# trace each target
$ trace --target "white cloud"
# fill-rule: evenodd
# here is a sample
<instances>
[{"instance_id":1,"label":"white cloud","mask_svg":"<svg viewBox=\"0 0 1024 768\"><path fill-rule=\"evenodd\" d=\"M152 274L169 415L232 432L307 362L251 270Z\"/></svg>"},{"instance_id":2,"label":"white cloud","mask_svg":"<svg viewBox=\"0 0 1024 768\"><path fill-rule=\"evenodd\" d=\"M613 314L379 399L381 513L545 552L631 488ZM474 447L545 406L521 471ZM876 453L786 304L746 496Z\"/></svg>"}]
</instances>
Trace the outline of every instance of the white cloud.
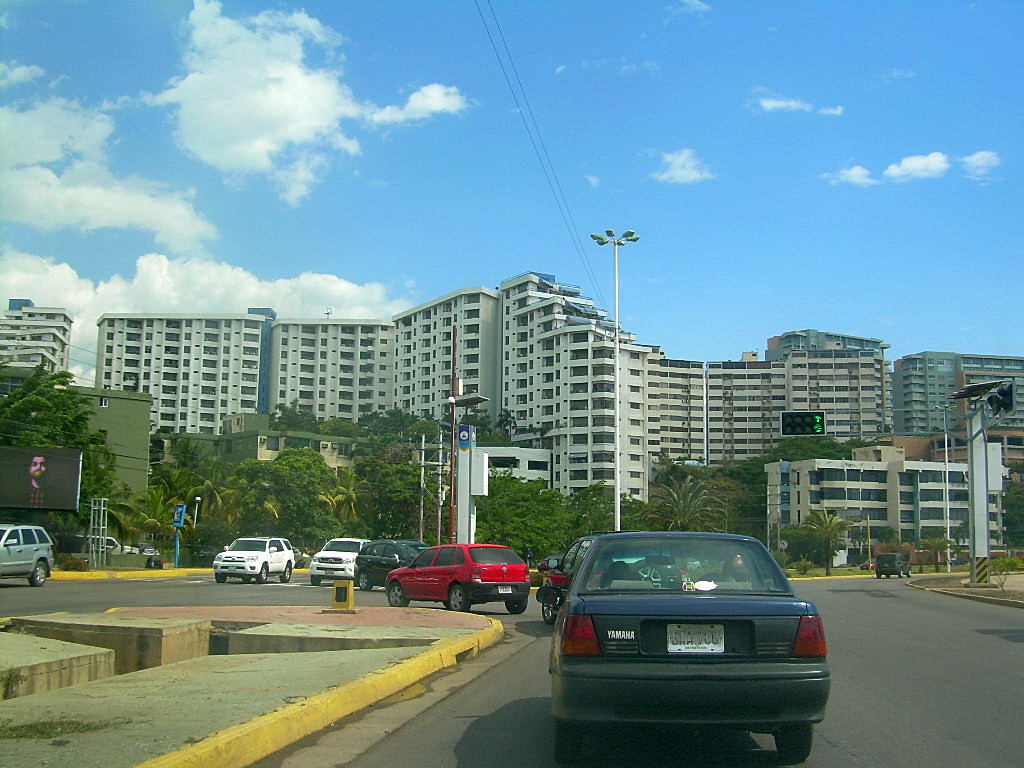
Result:
<instances>
[{"instance_id":1,"label":"white cloud","mask_svg":"<svg viewBox=\"0 0 1024 768\"><path fill-rule=\"evenodd\" d=\"M933 152L927 155L908 156L902 159L899 164L890 164L882 174L887 178L897 182L906 182L914 179L935 178L942 176L950 167L948 155L938 152Z\"/></svg>"},{"instance_id":2,"label":"white cloud","mask_svg":"<svg viewBox=\"0 0 1024 768\"><path fill-rule=\"evenodd\" d=\"M696 158L695 151L691 147L670 153L660 153L664 164L662 168L650 176L662 182L677 184L691 184L715 178L706 164Z\"/></svg>"},{"instance_id":3,"label":"white cloud","mask_svg":"<svg viewBox=\"0 0 1024 768\"><path fill-rule=\"evenodd\" d=\"M841 116L844 112L844 106L838 105L834 107L823 107L817 111L821 114L833 116Z\"/></svg>"},{"instance_id":4,"label":"white cloud","mask_svg":"<svg viewBox=\"0 0 1024 768\"><path fill-rule=\"evenodd\" d=\"M916 72L910 69L904 68L893 68L883 75L883 79L890 81L910 79L916 76Z\"/></svg>"},{"instance_id":5,"label":"white cloud","mask_svg":"<svg viewBox=\"0 0 1024 768\"><path fill-rule=\"evenodd\" d=\"M871 177L871 171L861 165L856 165L850 168L844 169L834 174L830 173L822 174L822 178L828 180L832 186L842 183L847 183L862 187L866 187L880 184L881 182Z\"/></svg>"},{"instance_id":6,"label":"white cloud","mask_svg":"<svg viewBox=\"0 0 1024 768\"><path fill-rule=\"evenodd\" d=\"M11 107L0 107L0 135L5 136L0 152L0 218L44 230L71 228L88 231L104 228L126 228L152 232L155 242L176 252L201 252L203 241L216 237L216 228L195 210L189 194L173 191L152 181L137 177L117 178L106 168L106 146L114 132L114 121L106 114L63 99L50 99L20 111Z\"/></svg>"},{"instance_id":7,"label":"white cloud","mask_svg":"<svg viewBox=\"0 0 1024 768\"><path fill-rule=\"evenodd\" d=\"M440 113L458 113L467 107L468 103L457 88L434 83L423 87L410 95L405 107L388 106L374 111L370 117L372 122L378 124L391 124L428 118Z\"/></svg>"},{"instance_id":8,"label":"white cloud","mask_svg":"<svg viewBox=\"0 0 1024 768\"><path fill-rule=\"evenodd\" d=\"M555 70L555 75L560 74L565 71L566 71L567 67L566 65L559 65Z\"/></svg>"},{"instance_id":9,"label":"white cloud","mask_svg":"<svg viewBox=\"0 0 1024 768\"><path fill-rule=\"evenodd\" d=\"M764 96L758 98L758 104L765 112L780 111L811 111L813 108L811 104L802 101L798 99L779 97Z\"/></svg>"},{"instance_id":10,"label":"white cloud","mask_svg":"<svg viewBox=\"0 0 1024 768\"><path fill-rule=\"evenodd\" d=\"M189 17L189 43L183 57L186 74L171 81L167 90L148 98L150 103L174 108L179 143L198 159L228 174L264 174L282 184L282 197L293 205L306 196L327 170L332 150L354 155L361 153L358 140L342 132L341 123L346 120L385 124L424 119L441 112L459 112L468 105L456 87L432 84L413 92L404 107L380 107L358 100L350 88L341 81L339 68L309 66L306 49L322 53L331 61L338 62L342 36L302 11L288 13L269 11L241 19L223 17L221 4L213 0L197 0Z\"/></svg>"},{"instance_id":11,"label":"white cloud","mask_svg":"<svg viewBox=\"0 0 1024 768\"><path fill-rule=\"evenodd\" d=\"M14 61L9 62L0 62L0 88L3 88L28 82L38 78L45 74L45 70L37 66L31 65L20 65Z\"/></svg>"},{"instance_id":12,"label":"white cloud","mask_svg":"<svg viewBox=\"0 0 1024 768\"><path fill-rule=\"evenodd\" d=\"M592 175L587 175L585 177L591 187L595 188L599 186L601 182L600 178Z\"/></svg>"},{"instance_id":13,"label":"white cloud","mask_svg":"<svg viewBox=\"0 0 1024 768\"><path fill-rule=\"evenodd\" d=\"M315 317L331 307L335 318L387 318L411 305L409 301L390 299L385 285L378 283L356 284L335 275L309 272L278 280L264 280L243 268L206 259L172 259L160 254L152 253L138 257L134 275L117 275L95 282L78 274L69 264L17 250L8 244L0 247L0 295L32 298L38 306L64 306L74 318L71 340L77 371L91 377L97 338L96 321L103 312L153 312L238 313L255 306L272 306L281 317Z\"/></svg>"},{"instance_id":14,"label":"white cloud","mask_svg":"<svg viewBox=\"0 0 1024 768\"><path fill-rule=\"evenodd\" d=\"M703 14L711 10L711 6L699 0L679 0L679 4L670 11L675 14L684 13L699 15Z\"/></svg>"},{"instance_id":15,"label":"white cloud","mask_svg":"<svg viewBox=\"0 0 1024 768\"><path fill-rule=\"evenodd\" d=\"M984 181L988 179L991 171L1001 164L1001 159L996 152L989 150L982 150L965 157L961 158L961 163L968 178L977 181Z\"/></svg>"}]
</instances>

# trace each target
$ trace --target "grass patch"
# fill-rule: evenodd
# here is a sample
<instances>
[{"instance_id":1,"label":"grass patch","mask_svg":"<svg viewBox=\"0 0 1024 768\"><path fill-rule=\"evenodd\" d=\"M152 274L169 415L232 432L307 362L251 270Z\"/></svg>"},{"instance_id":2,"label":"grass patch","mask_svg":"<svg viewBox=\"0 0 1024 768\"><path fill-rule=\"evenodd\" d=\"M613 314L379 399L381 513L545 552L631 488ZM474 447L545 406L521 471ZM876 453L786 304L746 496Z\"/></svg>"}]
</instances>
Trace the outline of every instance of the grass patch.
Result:
<instances>
[{"instance_id":1,"label":"grass patch","mask_svg":"<svg viewBox=\"0 0 1024 768\"><path fill-rule=\"evenodd\" d=\"M60 719L40 721L15 725L8 721L0 721L0 740L7 739L50 739L78 733L82 733L100 730L129 721L118 719L95 721L60 718Z\"/></svg>"}]
</instances>

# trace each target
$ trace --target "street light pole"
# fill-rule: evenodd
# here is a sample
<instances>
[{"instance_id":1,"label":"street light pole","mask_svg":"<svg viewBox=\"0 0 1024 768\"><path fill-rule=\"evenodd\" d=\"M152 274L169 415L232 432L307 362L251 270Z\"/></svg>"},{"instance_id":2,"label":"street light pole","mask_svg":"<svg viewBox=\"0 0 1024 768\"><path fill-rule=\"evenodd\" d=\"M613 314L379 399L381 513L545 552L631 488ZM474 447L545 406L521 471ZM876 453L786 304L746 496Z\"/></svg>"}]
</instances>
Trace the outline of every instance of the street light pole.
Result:
<instances>
[{"instance_id":1,"label":"street light pole","mask_svg":"<svg viewBox=\"0 0 1024 768\"><path fill-rule=\"evenodd\" d=\"M591 238L600 245L613 244L614 282L614 371L613 379L614 397L614 468L613 472L614 482L614 505L613 522L615 531L621 530L621 429L620 406L620 331L619 300L619 272L618 247L628 242L638 242L639 236L632 230L628 230L620 237L616 237L615 231L608 229L605 236L592 234Z\"/></svg>"}]
</instances>

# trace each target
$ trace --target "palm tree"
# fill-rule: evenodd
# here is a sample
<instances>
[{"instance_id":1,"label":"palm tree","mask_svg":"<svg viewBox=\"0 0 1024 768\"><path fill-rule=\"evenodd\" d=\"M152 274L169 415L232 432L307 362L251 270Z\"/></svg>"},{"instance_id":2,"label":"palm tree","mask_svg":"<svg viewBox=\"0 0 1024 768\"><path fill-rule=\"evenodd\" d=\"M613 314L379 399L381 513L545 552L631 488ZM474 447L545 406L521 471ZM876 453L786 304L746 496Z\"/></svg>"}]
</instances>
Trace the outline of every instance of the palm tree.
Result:
<instances>
[{"instance_id":1,"label":"palm tree","mask_svg":"<svg viewBox=\"0 0 1024 768\"><path fill-rule=\"evenodd\" d=\"M704 531L722 531L726 517L726 511L720 499L714 495L712 487L694 476L689 476L684 479L672 477L661 490L658 497L651 506L651 522L661 525L663 530Z\"/></svg>"},{"instance_id":2,"label":"palm tree","mask_svg":"<svg viewBox=\"0 0 1024 768\"><path fill-rule=\"evenodd\" d=\"M937 537L929 536L920 540L918 546L927 552L932 556L935 572L939 572L939 559L940 553L944 553L952 546L953 542L943 537Z\"/></svg>"},{"instance_id":3,"label":"palm tree","mask_svg":"<svg viewBox=\"0 0 1024 768\"><path fill-rule=\"evenodd\" d=\"M813 510L800 526L807 532L815 547L824 556L826 577L831 575L832 559L836 552L843 548L847 530L852 526L852 522L841 518L837 515L823 510Z\"/></svg>"}]
</instances>

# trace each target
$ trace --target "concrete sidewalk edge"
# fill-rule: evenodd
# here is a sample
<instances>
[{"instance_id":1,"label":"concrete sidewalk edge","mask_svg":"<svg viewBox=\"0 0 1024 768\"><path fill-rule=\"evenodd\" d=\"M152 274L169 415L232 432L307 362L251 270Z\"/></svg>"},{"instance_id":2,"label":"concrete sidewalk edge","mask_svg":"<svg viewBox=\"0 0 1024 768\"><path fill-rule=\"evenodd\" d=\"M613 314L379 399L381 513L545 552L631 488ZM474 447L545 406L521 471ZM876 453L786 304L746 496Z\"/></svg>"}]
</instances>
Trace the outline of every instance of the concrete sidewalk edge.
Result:
<instances>
[{"instance_id":1,"label":"concrete sidewalk edge","mask_svg":"<svg viewBox=\"0 0 1024 768\"><path fill-rule=\"evenodd\" d=\"M924 591L933 592L960 598L1004 606L1024 609L1024 601L1008 599L981 594L968 594L961 592L946 589L922 586L908 581L907 585Z\"/></svg>"},{"instance_id":2,"label":"concrete sidewalk edge","mask_svg":"<svg viewBox=\"0 0 1024 768\"><path fill-rule=\"evenodd\" d=\"M48 578L52 580L66 581L79 580L130 579L149 579L170 578L201 575L211 576L213 572L212 568L172 568L170 569L157 569L114 571L53 571ZM293 570L293 574L300 574L309 573L307 568L297 568Z\"/></svg>"},{"instance_id":3,"label":"concrete sidewalk edge","mask_svg":"<svg viewBox=\"0 0 1024 768\"><path fill-rule=\"evenodd\" d=\"M499 620L483 616L491 625L471 635L438 642L427 651L390 667L258 717L248 722L222 730L179 750L141 763L135 768L199 768L216 764L220 768L243 768L339 720L386 698L439 670L456 665L467 655L473 655L499 641L504 636L504 627Z\"/></svg>"}]
</instances>

